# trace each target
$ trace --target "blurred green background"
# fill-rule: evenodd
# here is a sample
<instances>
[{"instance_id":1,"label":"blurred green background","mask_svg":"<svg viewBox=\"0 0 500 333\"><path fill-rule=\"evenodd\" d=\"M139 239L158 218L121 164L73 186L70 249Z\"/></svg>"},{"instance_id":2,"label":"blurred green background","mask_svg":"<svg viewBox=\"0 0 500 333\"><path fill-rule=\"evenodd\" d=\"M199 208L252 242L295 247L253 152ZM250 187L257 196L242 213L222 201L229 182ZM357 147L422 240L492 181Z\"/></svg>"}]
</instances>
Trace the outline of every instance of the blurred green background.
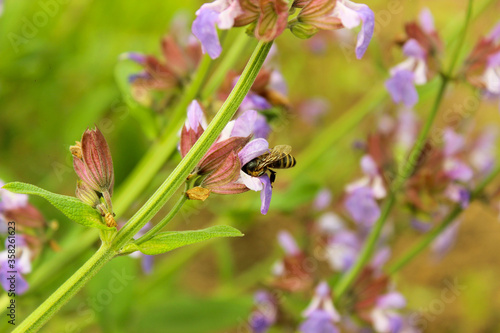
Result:
<instances>
[{"instance_id":1,"label":"blurred green background","mask_svg":"<svg viewBox=\"0 0 500 333\"><path fill-rule=\"evenodd\" d=\"M102 1L6 0L4 14L0 18L0 108L0 178L4 180L29 182L54 192L70 195L74 193L76 177L72 169L68 146L79 140L85 128L96 124L102 129L111 147L118 187L151 143L123 101L114 78L114 70L119 54L130 51L159 55L159 39L168 31L172 18L180 12L191 22L201 1L152 1L144 2ZM150 277L141 273L138 261L129 257L119 258L108 265L43 328L42 332L245 332L245 324L252 305L252 290L267 278L272 261L280 256L275 240L276 231L284 228L299 236L305 229L303 217L318 189L326 185L339 197L345 184L359 174L358 162L360 155L352 152L352 141L365 138L382 111L394 109L389 102L372 108L363 121L300 173L280 172L269 214L264 217L258 211L259 195L253 192L229 197L213 197L205 203L189 203L172 224L173 229L191 229L216 223L230 224L243 230L246 235L243 239L219 241L181 249L155 259L155 269ZM388 1L366 1L376 14L378 27L366 56L359 61L344 53L345 48L333 41L321 55L312 55L305 42L294 37L287 31L277 40L280 68L288 84L291 104L312 97L321 97L330 101L330 110L321 126L310 126L293 112L270 138L271 144L292 144L296 156L306 156L312 138L337 119L368 92L380 86L387 77L387 69L402 60L400 49L394 46L394 40L403 36L403 23L415 18L421 8L430 7L444 40L452 42L463 15L467 1L395 1L402 7L399 13L390 13ZM409 299L410 308L421 311L439 297L445 280L457 278L468 288L429 323L427 332L494 332L499 330L500 302L500 260L497 255L500 226L494 212L475 203L467 214L456 247L441 263L432 263L425 253L401 272L397 279L399 288ZM76 260L57 271L34 291L18 300L18 321L27 315L90 256L95 247L87 250ZM43 200L30 198L48 220L56 220L60 223L54 239L78 242L83 228L69 221ZM471 49L478 37L490 30L498 18L500 1L489 1L489 6L473 22L465 44L464 55ZM474 118L479 128L485 124L500 122L497 103L483 103ZM128 217L158 186L179 159L176 155L164 167L124 218ZM443 107L447 108L471 93L465 86L449 91ZM436 85L431 84L421 92L428 95L415 109L424 117L431 104ZM123 275L123 291L109 293L109 277ZM33 22L41 10L48 13L48 19L23 34L27 22ZM396 243L395 253L405 248L412 239L403 237ZM249 48L239 64L240 69L251 52ZM96 301L96 295L111 295ZM9 329L1 320L0 330ZM17 40L13 35L30 37Z\"/></svg>"}]
</instances>

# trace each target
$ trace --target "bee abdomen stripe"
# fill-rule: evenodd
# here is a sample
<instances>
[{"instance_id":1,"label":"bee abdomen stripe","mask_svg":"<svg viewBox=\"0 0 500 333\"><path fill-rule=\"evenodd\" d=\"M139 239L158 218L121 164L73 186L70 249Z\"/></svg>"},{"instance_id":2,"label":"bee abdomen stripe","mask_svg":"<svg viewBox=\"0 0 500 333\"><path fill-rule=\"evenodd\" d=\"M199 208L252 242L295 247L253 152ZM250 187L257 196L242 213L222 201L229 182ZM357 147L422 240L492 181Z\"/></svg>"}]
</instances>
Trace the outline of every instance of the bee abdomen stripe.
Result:
<instances>
[{"instance_id":1,"label":"bee abdomen stripe","mask_svg":"<svg viewBox=\"0 0 500 333\"><path fill-rule=\"evenodd\" d=\"M295 166L296 162L296 159L292 156L290 155L288 156L290 164L288 167L290 167L290 168L294 166Z\"/></svg>"}]
</instances>

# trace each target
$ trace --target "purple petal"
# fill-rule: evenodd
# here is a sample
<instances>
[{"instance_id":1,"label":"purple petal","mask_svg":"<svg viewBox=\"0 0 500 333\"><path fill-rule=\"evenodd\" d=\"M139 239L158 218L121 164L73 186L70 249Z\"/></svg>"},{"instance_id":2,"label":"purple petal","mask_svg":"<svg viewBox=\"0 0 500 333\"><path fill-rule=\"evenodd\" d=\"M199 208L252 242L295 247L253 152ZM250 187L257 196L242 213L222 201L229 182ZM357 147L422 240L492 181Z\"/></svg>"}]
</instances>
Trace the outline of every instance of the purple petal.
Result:
<instances>
[{"instance_id":1,"label":"purple petal","mask_svg":"<svg viewBox=\"0 0 500 333\"><path fill-rule=\"evenodd\" d=\"M452 180L467 182L473 177L473 172L471 168L460 160L453 158L448 158L444 164L444 170L447 176Z\"/></svg>"},{"instance_id":2,"label":"purple petal","mask_svg":"<svg viewBox=\"0 0 500 333\"><path fill-rule=\"evenodd\" d=\"M409 57L414 57L416 58L425 60L426 56L426 52L424 48L423 49L417 41L418 40L412 39L410 39L404 44L403 49L403 54L404 54Z\"/></svg>"},{"instance_id":3,"label":"purple petal","mask_svg":"<svg viewBox=\"0 0 500 333\"><path fill-rule=\"evenodd\" d=\"M360 161L361 167L363 171L367 176L371 176L373 177L378 175L378 168L375 162L371 156L369 155L364 155Z\"/></svg>"},{"instance_id":4,"label":"purple petal","mask_svg":"<svg viewBox=\"0 0 500 333\"><path fill-rule=\"evenodd\" d=\"M291 256L300 254L300 250L295 240L289 232L285 231L280 231L278 234L277 239L278 237L278 242L285 252L286 254Z\"/></svg>"},{"instance_id":5,"label":"purple petal","mask_svg":"<svg viewBox=\"0 0 500 333\"><path fill-rule=\"evenodd\" d=\"M491 39L496 42L500 39L500 21L491 31L488 36Z\"/></svg>"},{"instance_id":6,"label":"purple petal","mask_svg":"<svg viewBox=\"0 0 500 333\"><path fill-rule=\"evenodd\" d=\"M495 155L497 135L498 131L497 128L490 127L485 129L481 135L476 141L472 150L470 157L471 164L481 173L486 174L490 172L495 162Z\"/></svg>"},{"instance_id":7,"label":"purple petal","mask_svg":"<svg viewBox=\"0 0 500 333\"><path fill-rule=\"evenodd\" d=\"M378 269L379 268L381 269L390 258L391 254L391 249L388 247L383 247L376 252L370 263L371 266Z\"/></svg>"},{"instance_id":8,"label":"purple petal","mask_svg":"<svg viewBox=\"0 0 500 333\"><path fill-rule=\"evenodd\" d=\"M259 110L264 110L269 109L273 106L267 101L267 99L257 94L250 92L249 92L242 102L243 103L239 106L241 110L248 110L252 109Z\"/></svg>"},{"instance_id":9,"label":"purple petal","mask_svg":"<svg viewBox=\"0 0 500 333\"><path fill-rule=\"evenodd\" d=\"M386 309L400 309L405 307L406 305L406 300L403 295L397 292L391 292L381 296L377 299L377 307L383 308Z\"/></svg>"},{"instance_id":10,"label":"purple petal","mask_svg":"<svg viewBox=\"0 0 500 333\"><path fill-rule=\"evenodd\" d=\"M451 200L456 203L460 203L460 204L463 209L467 208L470 202L470 193L465 187L455 184L451 183L453 184L449 184L445 191L446 196Z\"/></svg>"},{"instance_id":11,"label":"purple petal","mask_svg":"<svg viewBox=\"0 0 500 333\"><path fill-rule=\"evenodd\" d=\"M337 215L331 212L329 212L324 214L318 219L317 223L319 228L322 233L332 235L346 228L343 220Z\"/></svg>"},{"instance_id":12,"label":"purple petal","mask_svg":"<svg viewBox=\"0 0 500 333\"><path fill-rule=\"evenodd\" d=\"M144 65L146 60L146 56L144 54L133 52L126 52L128 53L124 53L119 56L119 60L130 60L135 62L141 65Z\"/></svg>"},{"instance_id":13,"label":"purple petal","mask_svg":"<svg viewBox=\"0 0 500 333\"><path fill-rule=\"evenodd\" d=\"M325 188L324 188L317 194L313 204L314 208L319 211L322 210L326 209L329 205L331 203L332 197L331 191Z\"/></svg>"},{"instance_id":14,"label":"purple petal","mask_svg":"<svg viewBox=\"0 0 500 333\"><path fill-rule=\"evenodd\" d=\"M425 9L422 9L419 15L419 18L420 24L423 30L428 34L432 34L435 30L434 21L433 16L431 12L428 8L423 8Z\"/></svg>"},{"instance_id":15,"label":"purple petal","mask_svg":"<svg viewBox=\"0 0 500 333\"><path fill-rule=\"evenodd\" d=\"M28 203L28 195L24 194L17 194L1 188L5 183L0 180L0 210L3 211L8 210L12 210L26 206Z\"/></svg>"},{"instance_id":16,"label":"purple petal","mask_svg":"<svg viewBox=\"0 0 500 333\"><path fill-rule=\"evenodd\" d=\"M260 138L254 140L250 142L238 153L242 166L243 166L255 158L269 152L269 143L264 139Z\"/></svg>"},{"instance_id":17,"label":"purple petal","mask_svg":"<svg viewBox=\"0 0 500 333\"><path fill-rule=\"evenodd\" d=\"M261 138L266 139L268 138L271 131L271 128L268 123L266 117L260 114L257 114L257 116L256 121L255 121L253 130L255 139L256 138Z\"/></svg>"},{"instance_id":18,"label":"purple petal","mask_svg":"<svg viewBox=\"0 0 500 333\"><path fill-rule=\"evenodd\" d=\"M193 100L188 107L187 112L187 119L185 125L188 130L193 129L196 133L200 125L205 130L207 126L207 122L204 113L199 104L196 100Z\"/></svg>"},{"instance_id":19,"label":"purple petal","mask_svg":"<svg viewBox=\"0 0 500 333\"><path fill-rule=\"evenodd\" d=\"M335 333L339 332L335 326L331 317L326 311L319 309L318 310L311 312L307 319L301 324L299 328L299 332L304 333Z\"/></svg>"},{"instance_id":20,"label":"purple petal","mask_svg":"<svg viewBox=\"0 0 500 333\"><path fill-rule=\"evenodd\" d=\"M0 259L0 283L3 288L6 292L10 290L11 286L11 282L9 279L11 275L15 275L15 291L17 295L23 294L28 290L29 286L27 282L24 278L19 272L14 274L8 273L6 272L10 271L7 261L7 250L0 253L1 258Z\"/></svg>"},{"instance_id":21,"label":"purple petal","mask_svg":"<svg viewBox=\"0 0 500 333\"><path fill-rule=\"evenodd\" d=\"M442 258L451 248L454 244L458 233L458 228L460 223L459 219L447 227L434 241L431 246L432 250L438 257L438 258Z\"/></svg>"},{"instance_id":22,"label":"purple petal","mask_svg":"<svg viewBox=\"0 0 500 333\"><path fill-rule=\"evenodd\" d=\"M288 87L286 83L286 81L280 71L279 71L275 69L271 72L268 88L277 91L284 96L288 96Z\"/></svg>"},{"instance_id":23,"label":"purple petal","mask_svg":"<svg viewBox=\"0 0 500 333\"><path fill-rule=\"evenodd\" d=\"M444 137L444 154L447 156L451 156L461 151L465 144L465 138L461 135L458 134L450 128L446 128L444 132L443 139Z\"/></svg>"},{"instance_id":24,"label":"purple petal","mask_svg":"<svg viewBox=\"0 0 500 333\"><path fill-rule=\"evenodd\" d=\"M231 133L231 137L248 137L253 133L254 125L256 121L258 113L254 110L247 110L240 116L235 120L234 126Z\"/></svg>"},{"instance_id":25,"label":"purple petal","mask_svg":"<svg viewBox=\"0 0 500 333\"><path fill-rule=\"evenodd\" d=\"M148 275L152 273L154 258L154 256L150 255L143 255L141 263L141 267L144 273Z\"/></svg>"},{"instance_id":26,"label":"purple petal","mask_svg":"<svg viewBox=\"0 0 500 333\"><path fill-rule=\"evenodd\" d=\"M325 281L323 281L319 283L315 290L315 293L318 297L323 298L330 298L331 296L331 290L327 282Z\"/></svg>"},{"instance_id":27,"label":"purple petal","mask_svg":"<svg viewBox=\"0 0 500 333\"><path fill-rule=\"evenodd\" d=\"M418 94L414 85L414 75L411 71L405 70L397 70L391 78L386 81L385 85L392 98L395 103L399 103L401 102L408 107L412 107L417 103L418 99Z\"/></svg>"},{"instance_id":28,"label":"purple petal","mask_svg":"<svg viewBox=\"0 0 500 333\"><path fill-rule=\"evenodd\" d=\"M412 147L416 139L418 133L417 120L414 112L410 109L403 109L399 114L397 134L397 142L406 150Z\"/></svg>"},{"instance_id":29,"label":"purple petal","mask_svg":"<svg viewBox=\"0 0 500 333\"><path fill-rule=\"evenodd\" d=\"M345 206L350 214L354 221L367 227L371 227L380 216L380 209L378 205L373 196L372 190L367 187L360 187L349 194L345 202Z\"/></svg>"},{"instance_id":30,"label":"purple petal","mask_svg":"<svg viewBox=\"0 0 500 333\"><path fill-rule=\"evenodd\" d=\"M270 180L268 175L264 173L264 175L259 177L263 185L263 189L261 192L261 213L265 215L268 211L270 204L272 193L272 188Z\"/></svg>"},{"instance_id":31,"label":"purple petal","mask_svg":"<svg viewBox=\"0 0 500 333\"><path fill-rule=\"evenodd\" d=\"M374 26L375 20L373 11L367 6L363 6L358 12L363 22L362 30L358 33L358 37L356 47L356 55L357 59L361 59L366 51L373 35L374 30Z\"/></svg>"},{"instance_id":32,"label":"purple petal","mask_svg":"<svg viewBox=\"0 0 500 333\"><path fill-rule=\"evenodd\" d=\"M197 13L197 16L193 23L192 28L192 32L198 39L201 43L203 52L208 54L212 59L218 58L222 50L219 40L216 27L216 23L219 17L219 13L211 9L202 7Z\"/></svg>"}]
</instances>

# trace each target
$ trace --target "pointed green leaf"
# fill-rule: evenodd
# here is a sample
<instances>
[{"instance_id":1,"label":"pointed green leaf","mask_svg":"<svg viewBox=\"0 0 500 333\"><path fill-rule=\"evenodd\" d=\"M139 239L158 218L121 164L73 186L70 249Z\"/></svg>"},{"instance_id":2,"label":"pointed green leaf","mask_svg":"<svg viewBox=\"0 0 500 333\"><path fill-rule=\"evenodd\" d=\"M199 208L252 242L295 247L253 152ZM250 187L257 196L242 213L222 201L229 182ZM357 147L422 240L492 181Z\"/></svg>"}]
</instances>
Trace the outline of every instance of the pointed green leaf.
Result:
<instances>
[{"instance_id":1,"label":"pointed green leaf","mask_svg":"<svg viewBox=\"0 0 500 333\"><path fill-rule=\"evenodd\" d=\"M3 186L3 188L12 192L39 196L47 200L56 208L69 218L74 221L80 224L88 227L109 230L114 229L115 228L110 228L103 224L100 214L90 206L83 203L76 198L53 193L45 190L33 185L19 182L12 182Z\"/></svg>"},{"instance_id":2,"label":"pointed green leaf","mask_svg":"<svg viewBox=\"0 0 500 333\"><path fill-rule=\"evenodd\" d=\"M136 246L143 253L149 255L155 255L167 252L180 247L196 243L215 238L224 237L240 237L244 235L238 230L229 226L219 225L200 230L173 232L167 232L159 233L148 241Z\"/></svg>"}]
</instances>

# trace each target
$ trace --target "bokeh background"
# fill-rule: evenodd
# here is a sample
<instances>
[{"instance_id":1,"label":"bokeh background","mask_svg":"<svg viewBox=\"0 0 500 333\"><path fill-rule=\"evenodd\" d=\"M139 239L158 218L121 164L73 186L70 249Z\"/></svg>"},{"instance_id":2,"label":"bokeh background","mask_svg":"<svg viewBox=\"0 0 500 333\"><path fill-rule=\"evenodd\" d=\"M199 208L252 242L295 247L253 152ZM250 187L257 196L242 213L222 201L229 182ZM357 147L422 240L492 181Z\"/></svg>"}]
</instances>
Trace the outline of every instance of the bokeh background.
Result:
<instances>
[{"instance_id":1,"label":"bokeh background","mask_svg":"<svg viewBox=\"0 0 500 333\"><path fill-rule=\"evenodd\" d=\"M353 141L366 139L382 112L395 109L387 98L370 108L361 121L333 144L328 144L328 125L345 116L360 98L381 87L388 76L387 69L402 60L401 53L394 41L403 36L403 23L415 18L421 8L430 7L447 48L452 47L466 7L466 1L397 1L402 11L395 14L388 10L390 1L368 0L367 4L376 12L378 28L366 55L359 61L347 53L339 37L331 37L322 52L312 52L309 43L295 38L287 31L279 38L277 60L289 87L289 97L293 107L309 97L325 98L329 104L328 112L319 124L310 124L293 108L271 135L270 144L292 144L298 162L297 169L279 172L269 215L259 215L259 194L251 192L229 197L214 196L204 203L189 203L168 228L175 229L192 229L223 223L235 226L246 234L244 238L217 241L184 248L156 258L152 275L143 275L138 259L123 257L112 261L43 328L42 332L243 332L252 306L252 291L264 284L269 277L271 264L282 255L275 240L279 230L288 229L303 245L312 200L321 187L329 187L335 196L341 196L345 184L361 174L358 166L360 154L352 149ZM120 54L130 51L159 55L159 40L169 29L173 17L180 14L190 23L202 1L149 1L139 2L74 0L70 1L17 1L7 1L0 22L0 158L0 178L7 182L15 180L32 183L54 192L70 195L74 193L76 176L72 170L68 146L78 140L85 129L96 124L102 129L111 147L118 187L151 144L133 114L129 112L115 81L114 72ZM466 213L454 249L441 261L434 261L426 251L396 276L398 288L409 300L409 309L430 313L426 332L498 332L500 327L500 260L498 256L500 228L497 212L475 202ZM85 250L73 261L54 271L33 290L18 300L17 317L20 321L65 280L96 250L97 242ZM40 209L48 221L57 221L58 227L53 236L63 252L67 243L80 242L84 229L67 219L43 200L31 196L30 201ZM473 21L465 43L464 56L480 36L489 31L498 19L500 1L489 1L489 5ZM446 286L445 281L456 279L466 287L455 300L436 313L428 309ZM123 218L129 217L166 177L179 160L179 156L172 156ZM43 9L50 2L49 19L18 44L12 42L9 33L22 34L23 24ZM103 304L95 301L96 292L108 287L108 281L115 273L133 277L123 283L127 286ZM471 119L479 127L500 122L497 103L484 102ZM419 115L425 118L437 87L432 83L421 91L423 98L416 108ZM442 111L472 94L468 87L449 89ZM301 168L301 157L313 154L319 135L326 135L328 148ZM399 253L415 240L415 233L403 233L394 244L394 253ZM52 260L54 250L48 247L35 264ZM249 46L237 67L241 69L252 50ZM0 331L11 330L2 318ZM445 126L446 119L438 117L436 126ZM310 295L302 295L303 305L307 304ZM478 8L487 1L477 1ZM241 28L231 34L242 34Z\"/></svg>"}]
</instances>

